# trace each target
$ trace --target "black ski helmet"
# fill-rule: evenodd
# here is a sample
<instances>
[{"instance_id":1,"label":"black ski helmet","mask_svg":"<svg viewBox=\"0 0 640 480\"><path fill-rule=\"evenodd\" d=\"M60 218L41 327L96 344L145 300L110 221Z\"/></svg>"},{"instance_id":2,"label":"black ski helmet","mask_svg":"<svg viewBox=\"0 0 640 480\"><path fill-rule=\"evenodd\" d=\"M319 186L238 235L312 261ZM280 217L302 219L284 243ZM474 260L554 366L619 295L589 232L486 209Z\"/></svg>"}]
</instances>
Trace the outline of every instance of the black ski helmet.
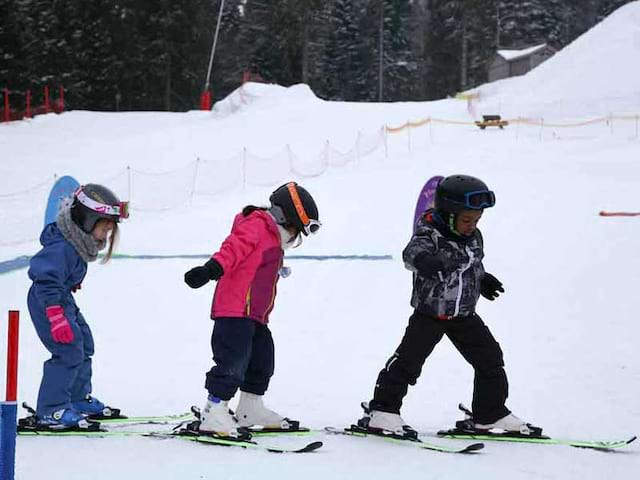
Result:
<instances>
[{"instance_id":1,"label":"black ski helmet","mask_svg":"<svg viewBox=\"0 0 640 480\"><path fill-rule=\"evenodd\" d=\"M127 202L121 202L117 196L110 190L102 185L94 184L88 184L80 187L76 190L71 208L71 218L85 233L90 234L93 230L97 222L101 219L107 219L112 221L118 223L121 218L128 218L128 213Z\"/></svg>"},{"instance_id":2,"label":"black ski helmet","mask_svg":"<svg viewBox=\"0 0 640 480\"><path fill-rule=\"evenodd\" d=\"M275 218L277 223L285 227L291 226L306 236L310 233L316 233L320 227L318 211L315 201L307 190L299 185L295 182L290 182L281 186L274 191L269 198L271 205L269 210Z\"/></svg>"},{"instance_id":3,"label":"black ski helmet","mask_svg":"<svg viewBox=\"0 0 640 480\"><path fill-rule=\"evenodd\" d=\"M456 214L464 210L481 210L485 208L489 208L495 206L495 195L481 179L467 175L453 175L445 178L439 183L436 189L434 204L436 211L443 215L450 214Z\"/></svg>"}]
</instances>

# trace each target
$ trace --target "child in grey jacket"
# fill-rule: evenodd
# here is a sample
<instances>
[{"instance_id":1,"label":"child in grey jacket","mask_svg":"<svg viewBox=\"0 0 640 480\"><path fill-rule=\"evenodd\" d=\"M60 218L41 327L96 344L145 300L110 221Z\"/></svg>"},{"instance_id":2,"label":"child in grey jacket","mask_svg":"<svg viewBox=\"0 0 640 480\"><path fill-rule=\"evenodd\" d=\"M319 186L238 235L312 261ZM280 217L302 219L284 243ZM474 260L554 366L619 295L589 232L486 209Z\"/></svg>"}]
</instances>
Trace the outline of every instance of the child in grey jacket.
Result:
<instances>
[{"instance_id":1,"label":"child in grey jacket","mask_svg":"<svg viewBox=\"0 0 640 480\"><path fill-rule=\"evenodd\" d=\"M500 281L483 269L483 238L477 226L485 208L494 207L495 197L482 180L466 175L455 175L444 178L437 187L434 209L426 211L418 222L415 232L402 254L406 267L414 273L413 290L411 304L415 309L400 345L378 375L373 399L369 403L366 416L358 423L373 433L381 433L404 437L417 437L417 433L400 417L400 410L409 385L415 385L424 363L442 337L446 334L457 349L475 370L472 410L473 427L484 430L497 429L527 434L528 425L510 412L505 405L508 394L508 385L501 348L475 310L480 295L492 301L504 290Z\"/></svg>"}]
</instances>

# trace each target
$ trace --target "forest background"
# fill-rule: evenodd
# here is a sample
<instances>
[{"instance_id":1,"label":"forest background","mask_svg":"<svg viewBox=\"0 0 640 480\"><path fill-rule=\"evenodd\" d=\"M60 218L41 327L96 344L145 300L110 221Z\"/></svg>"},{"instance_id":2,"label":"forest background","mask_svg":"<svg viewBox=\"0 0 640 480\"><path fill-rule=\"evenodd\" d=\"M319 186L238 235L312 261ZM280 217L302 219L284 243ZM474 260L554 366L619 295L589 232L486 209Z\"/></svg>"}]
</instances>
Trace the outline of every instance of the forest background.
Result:
<instances>
[{"instance_id":1,"label":"forest background","mask_svg":"<svg viewBox=\"0 0 640 480\"><path fill-rule=\"evenodd\" d=\"M305 82L320 98L343 101L420 101L444 98L486 82L488 67L497 49L517 49L545 43L559 50L629 0L225 0L210 84L214 101L225 97L247 77L286 86ZM221 0L0 0L0 87L9 91L15 103L29 89L39 93L44 85L64 86L66 108L102 111L139 110L187 111L196 108L204 88Z\"/></svg>"}]
</instances>

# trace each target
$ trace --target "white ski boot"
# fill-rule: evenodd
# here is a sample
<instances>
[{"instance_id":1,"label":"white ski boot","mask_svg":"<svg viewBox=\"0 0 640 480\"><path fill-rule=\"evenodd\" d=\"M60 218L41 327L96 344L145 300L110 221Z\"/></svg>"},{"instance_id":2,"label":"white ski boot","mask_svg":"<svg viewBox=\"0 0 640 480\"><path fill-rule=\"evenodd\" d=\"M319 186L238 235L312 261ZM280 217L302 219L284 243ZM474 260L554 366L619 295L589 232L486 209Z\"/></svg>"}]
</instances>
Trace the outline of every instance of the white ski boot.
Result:
<instances>
[{"instance_id":1,"label":"white ski boot","mask_svg":"<svg viewBox=\"0 0 640 480\"><path fill-rule=\"evenodd\" d=\"M224 401L216 397L209 396L204 408L201 413L200 418L199 432L206 434L210 434L218 437L243 438L247 436L246 432L238 431L239 426L229 411L228 401Z\"/></svg>"},{"instance_id":2,"label":"white ski boot","mask_svg":"<svg viewBox=\"0 0 640 480\"><path fill-rule=\"evenodd\" d=\"M290 429L291 422L287 419L279 414L267 408L263 402L263 396L241 391L240 398L235 414L239 426L245 427L260 426L266 429Z\"/></svg>"},{"instance_id":3,"label":"white ski boot","mask_svg":"<svg viewBox=\"0 0 640 480\"><path fill-rule=\"evenodd\" d=\"M367 426L370 431L378 431L382 433L387 432L394 436L402 437L417 438L417 432L406 423L399 414L392 413L375 410L371 410L370 412Z\"/></svg>"},{"instance_id":4,"label":"white ski boot","mask_svg":"<svg viewBox=\"0 0 640 480\"><path fill-rule=\"evenodd\" d=\"M513 432L525 435L530 435L532 432L527 423L511 413L503 417L493 423L487 424L474 423L476 429L485 430L501 430L507 432Z\"/></svg>"}]
</instances>

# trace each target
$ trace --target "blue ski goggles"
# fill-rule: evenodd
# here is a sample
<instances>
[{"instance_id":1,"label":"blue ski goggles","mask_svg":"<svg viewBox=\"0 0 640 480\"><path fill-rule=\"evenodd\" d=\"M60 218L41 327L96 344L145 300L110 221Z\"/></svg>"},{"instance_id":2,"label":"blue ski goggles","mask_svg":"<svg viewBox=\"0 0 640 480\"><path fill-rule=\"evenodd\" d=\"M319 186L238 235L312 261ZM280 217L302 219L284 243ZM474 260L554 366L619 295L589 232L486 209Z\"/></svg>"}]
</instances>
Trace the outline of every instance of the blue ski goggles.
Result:
<instances>
[{"instance_id":1,"label":"blue ski goggles","mask_svg":"<svg viewBox=\"0 0 640 480\"><path fill-rule=\"evenodd\" d=\"M464 209L477 210L493 207L495 204L495 196L493 192L489 190L484 190L480 191L468 192L464 194Z\"/></svg>"}]
</instances>

